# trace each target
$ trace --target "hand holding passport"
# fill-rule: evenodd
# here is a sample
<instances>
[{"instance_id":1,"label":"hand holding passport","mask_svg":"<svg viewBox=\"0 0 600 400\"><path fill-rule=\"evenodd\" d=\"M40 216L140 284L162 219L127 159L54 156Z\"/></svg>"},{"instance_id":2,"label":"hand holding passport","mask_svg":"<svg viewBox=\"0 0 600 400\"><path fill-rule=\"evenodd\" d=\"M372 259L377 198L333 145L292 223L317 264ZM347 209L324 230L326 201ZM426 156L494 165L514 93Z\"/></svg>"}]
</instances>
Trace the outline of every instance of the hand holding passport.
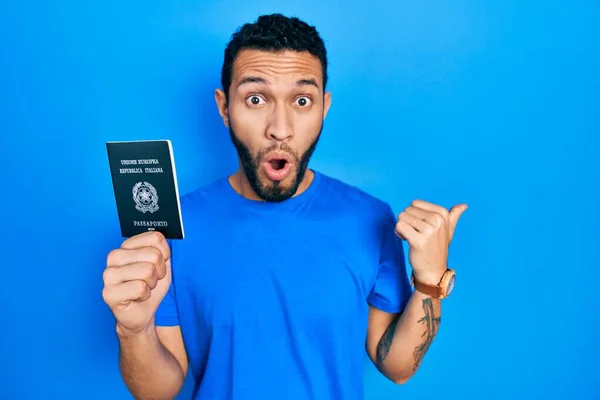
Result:
<instances>
[{"instance_id":1,"label":"hand holding passport","mask_svg":"<svg viewBox=\"0 0 600 400\"><path fill-rule=\"evenodd\" d=\"M107 264L103 276L104 283L103 298L112 311L117 321L117 333L122 337L136 334L145 330L152 322L158 306L166 294L171 282L171 272L170 249L165 239L184 239L184 234L175 166L171 141L166 140L151 141L107 142L107 150L122 236L127 238L118 249L111 250L107 258Z\"/></svg>"},{"instance_id":2,"label":"hand holding passport","mask_svg":"<svg viewBox=\"0 0 600 400\"><path fill-rule=\"evenodd\" d=\"M127 239L122 244L120 248L112 250L107 257L107 264L103 274L104 288L102 293L104 302L109 306L117 321L117 332L120 337L131 335L147 330L150 326L158 307L168 291L172 277L171 272L170 249L163 235L157 231L141 233Z\"/></svg>"}]
</instances>

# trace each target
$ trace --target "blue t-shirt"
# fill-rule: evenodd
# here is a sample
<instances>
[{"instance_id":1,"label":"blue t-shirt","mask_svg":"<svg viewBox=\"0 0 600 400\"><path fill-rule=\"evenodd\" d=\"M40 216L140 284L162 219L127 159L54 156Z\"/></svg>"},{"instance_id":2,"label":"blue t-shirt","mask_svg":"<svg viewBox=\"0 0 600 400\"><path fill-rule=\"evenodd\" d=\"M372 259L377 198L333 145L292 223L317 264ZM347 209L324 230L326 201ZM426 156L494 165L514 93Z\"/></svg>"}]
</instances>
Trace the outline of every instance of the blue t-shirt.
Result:
<instances>
[{"instance_id":1,"label":"blue t-shirt","mask_svg":"<svg viewBox=\"0 0 600 400\"><path fill-rule=\"evenodd\" d=\"M181 201L186 239L172 242L172 284L156 315L156 326L180 325L195 382L194 399L311 399L362 399L365 350L369 305L395 314L405 307L411 293L402 243L394 234L395 216L389 205L354 187L315 171L315 177L309 188L299 195L281 203L273 203L249 200L236 193L225 178L184 196Z\"/></svg>"}]
</instances>

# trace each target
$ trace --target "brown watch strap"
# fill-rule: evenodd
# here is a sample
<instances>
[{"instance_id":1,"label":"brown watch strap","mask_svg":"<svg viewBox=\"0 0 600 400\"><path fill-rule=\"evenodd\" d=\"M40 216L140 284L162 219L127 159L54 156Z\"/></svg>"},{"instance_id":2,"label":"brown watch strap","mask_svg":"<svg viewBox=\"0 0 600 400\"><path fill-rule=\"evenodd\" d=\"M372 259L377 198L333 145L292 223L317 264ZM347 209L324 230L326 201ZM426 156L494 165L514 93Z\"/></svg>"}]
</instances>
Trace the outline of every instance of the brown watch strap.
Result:
<instances>
[{"instance_id":1,"label":"brown watch strap","mask_svg":"<svg viewBox=\"0 0 600 400\"><path fill-rule=\"evenodd\" d=\"M438 285L429 285L419 281L415 277L413 272L412 277L412 284L414 285L415 289L424 294L434 298L438 298L442 297L443 292L442 288Z\"/></svg>"}]
</instances>

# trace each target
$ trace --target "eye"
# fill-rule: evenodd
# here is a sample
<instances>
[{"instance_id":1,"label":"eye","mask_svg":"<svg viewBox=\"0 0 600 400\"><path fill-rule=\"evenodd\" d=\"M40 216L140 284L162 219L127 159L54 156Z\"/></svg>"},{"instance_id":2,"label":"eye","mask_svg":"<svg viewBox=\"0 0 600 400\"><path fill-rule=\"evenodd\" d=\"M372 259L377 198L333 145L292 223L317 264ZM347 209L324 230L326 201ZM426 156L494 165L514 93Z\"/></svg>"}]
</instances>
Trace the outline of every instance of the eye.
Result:
<instances>
[{"instance_id":1,"label":"eye","mask_svg":"<svg viewBox=\"0 0 600 400\"><path fill-rule=\"evenodd\" d=\"M299 97L296 102L300 107L305 107L311 104L311 99L308 97L302 96L304 97Z\"/></svg>"},{"instance_id":2,"label":"eye","mask_svg":"<svg viewBox=\"0 0 600 400\"><path fill-rule=\"evenodd\" d=\"M252 95L247 98L247 102L251 105L253 106L257 106L261 105L265 103L264 99L257 95Z\"/></svg>"}]
</instances>

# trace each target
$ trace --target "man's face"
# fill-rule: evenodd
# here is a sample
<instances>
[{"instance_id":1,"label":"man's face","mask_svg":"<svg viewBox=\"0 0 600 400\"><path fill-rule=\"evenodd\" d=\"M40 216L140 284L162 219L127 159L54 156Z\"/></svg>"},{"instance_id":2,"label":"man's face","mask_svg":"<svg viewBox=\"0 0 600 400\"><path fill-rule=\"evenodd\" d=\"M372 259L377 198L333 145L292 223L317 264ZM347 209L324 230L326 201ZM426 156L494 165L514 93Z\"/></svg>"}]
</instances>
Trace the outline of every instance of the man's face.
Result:
<instances>
[{"instance_id":1,"label":"man's face","mask_svg":"<svg viewBox=\"0 0 600 400\"><path fill-rule=\"evenodd\" d=\"M330 101L330 93L323 94L322 68L319 59L309 54L289 51L278 53L256 50L242 50L234 61L228 104L224 104L223 94L216 94L220 111L229 130L248 181L259 198L268 201L282 201L293 196L302 182L311 156L317 144Z\"/></svg>"}]
</instances>

